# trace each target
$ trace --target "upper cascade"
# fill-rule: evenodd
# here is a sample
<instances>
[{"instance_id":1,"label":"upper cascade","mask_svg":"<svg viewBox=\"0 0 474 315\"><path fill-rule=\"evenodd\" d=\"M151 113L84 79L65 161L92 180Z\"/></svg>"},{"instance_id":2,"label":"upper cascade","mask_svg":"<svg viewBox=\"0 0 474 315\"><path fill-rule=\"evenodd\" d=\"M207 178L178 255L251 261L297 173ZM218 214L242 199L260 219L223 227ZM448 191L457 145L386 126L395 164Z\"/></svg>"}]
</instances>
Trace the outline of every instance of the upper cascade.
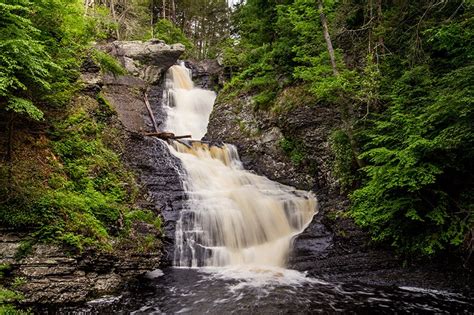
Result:
<instances>
[{"instance_id":1,"label":"upper cascade","mask_svg":"<svg viewBox=\"0 0 474 315\"><path fill-rule=\"evenodd\" d=\"M191 77L190 71L183 64L171 66L168 71L166 79L165 100L164 106L168 116L166 121L165 130L180 136L183 135L191 135L192 139L201 140L207 132L207 126L216 96L215 92L194 87Z\"/></svg>"}]
</instances>

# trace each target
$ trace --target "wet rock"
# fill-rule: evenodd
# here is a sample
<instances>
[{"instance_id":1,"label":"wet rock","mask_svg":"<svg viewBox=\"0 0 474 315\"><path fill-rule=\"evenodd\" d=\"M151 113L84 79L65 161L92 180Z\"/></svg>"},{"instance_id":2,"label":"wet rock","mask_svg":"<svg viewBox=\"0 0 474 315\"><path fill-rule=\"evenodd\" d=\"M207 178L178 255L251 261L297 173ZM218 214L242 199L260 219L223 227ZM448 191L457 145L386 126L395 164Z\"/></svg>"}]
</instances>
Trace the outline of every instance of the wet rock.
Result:
<instances>
[{"instance_id":1,"label":"wet rock","mask_svg":"<svg viewBox=\"0 0 474 315\"><path fill-rule=\"evenodd\" d=\"M82 89L82 93L89 95L93 97L99 93L101 89L103 77L100 72L100 67L89 55L83 62L81 66L81 70L80 81L83 87Z\"/></svg>"},{"instance_id":2,"label":"wet rock","mask_svg":"<svg viewBox=\"0 0 474 315\"><path fill-rule=\"evenodd\" d=\"M312 190L318 198L319 212L305 231L297 236L293 243L294 247L288 262L289 268L307 272L312 277L338 282L357 282L379 285L406 285L433 288L469 290L472 282L472 277L459 263L433 262L422 261L407 268L402 267L404 261L388 248L371 244L369 236L363 231L345 214L349 206L347 198L340 194L339 184L332 171L333 156L330 149L329 139L332 131L340 127L340 115L337 109L323 104L301 104L278 114L267 111L256 110L251 96L245 95L235 98L231 98L219 95L211 116L206 141L223 141L237 145L240 155L245 167L273 180L307 190ZM299 148L305 155L304 162L296 165L281 147L281 139L295 140L300 139Z\"/></svg>"},{"instance_id":3,"label":"wet rock","mask_svg":"<svg viewBox=\"0 0 474 315\"><path fill-rule=\"evenodd\" d=\"M326 181L322 172L315 171L313 165L296 165L282 148L281 141L287 138L297 138L304 135L309 130L302 130L296 125L294 120L275 116L265 111L255 111L252 97L241 97L241 98L225 101L219 98L218 99L211 117L206 140L217 141L219 140L235 144L238 148L243 163L245 167L276 181L302 189L309 190L314 189L317 181ZM309 154L314 153L323 163L320 168L330 168L331 159L330 152L315 150L327 145L320 139L307 144ZM326 135L332 127L328 121L321 117L318 111L308 107L303 115L309 117L316 117L309 127L314 128L318 125L318 120L322 121L327 128ZM330 187L330 183L323 182L323 185ZM309 156L306 160L312 160L314 156ZM292 113L284 116L292 117ZM331 177L329 181L335 181Z\"/></svg>"},{"instance_id":4,"label":"wet rock","mask_svg":"<svg viewBox=\"0 0 474 315\"><path fill-rule=\"evenodd\" d=\"M193 81L195 82L195 84L201 88L211 90L216 90L223 85L225 80L224 75L224 68L214 59L206 59L200 61L190 60L186 60L185 64L188 69L191 69Z\"/></svg>"},{"instance_id":5,"label":"wet rock","mask_svg":"<svg viewBox=\"0 0 474 315\"><path fill-rule=\"evenodd\" d=\"M20 279L25 284L20 284L16 289L24 295L24 304L59 304L84 302L93 297L114 292L123 288L127 281L148 271L156 269L160 262L160 253L134 253L117 249L113 253L87 252L79 255L70 253L57 246L42 244L33 245L28 256L22 258L18 257L17 252L8 252L3 250L7 248L20 248L22 240L26 238L26 234L18 233L2 230L0 234L0 250L3 254L0 258L0 264L9 264L11 271L10 277Z\"/></svg>"}]
</instances>

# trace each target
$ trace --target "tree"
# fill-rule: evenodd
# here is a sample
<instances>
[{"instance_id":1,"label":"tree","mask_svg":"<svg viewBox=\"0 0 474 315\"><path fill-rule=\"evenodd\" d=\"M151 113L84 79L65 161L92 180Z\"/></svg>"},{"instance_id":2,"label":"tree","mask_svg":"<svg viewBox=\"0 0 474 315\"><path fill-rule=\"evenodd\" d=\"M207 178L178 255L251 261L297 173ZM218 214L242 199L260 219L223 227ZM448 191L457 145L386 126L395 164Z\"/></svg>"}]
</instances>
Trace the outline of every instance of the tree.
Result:
<instances>
[{"instance_id":1,"label":"tree","mask_svg":"<svg viewBox=\"0 0 474 315\"><path fill-rule=\"evenodd\" d=\"M55 65L46 51L45 47L37 39L41 31L34 27L32 21L29 19L31 11L30 7L31 3L26 0L20 1L7 1L0 4L0 103L3 109L9 111L24 115L35 120L39 120L43 118L43 112L31 101L32 90L48 90L50 87L50 71Z\"/></svg>"}]
</instances>

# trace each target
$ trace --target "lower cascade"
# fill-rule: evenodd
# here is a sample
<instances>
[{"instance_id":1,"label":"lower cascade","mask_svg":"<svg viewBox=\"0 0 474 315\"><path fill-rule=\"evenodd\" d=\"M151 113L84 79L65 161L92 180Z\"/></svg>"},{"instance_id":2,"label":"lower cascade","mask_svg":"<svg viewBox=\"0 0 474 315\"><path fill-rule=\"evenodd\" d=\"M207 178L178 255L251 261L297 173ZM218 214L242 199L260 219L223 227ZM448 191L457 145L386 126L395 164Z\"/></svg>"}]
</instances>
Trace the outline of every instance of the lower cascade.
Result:
<instances>
[{"instance_id":1,"label":"lower cascade","mask_svg":"<svg viewBox=\"0 0 474 315\"><path fill-rule=\"evenodd\" d=\"M180 134L191 134L194 140L183 142L174 142L170 147L171 152L180 159L185 171L183 178L185 190L189 198L185 207L181 212L176 228L175 243L174 267L213 267L246 265L259 267L263 266L284 267L291 247L292 239L307 227L317 211L317 199L311 192L302 191L275 182L245 170L240 161L236 147L229 144L218 146L198 141L205 135L215 96L214 92L194 88L188 69L183 65L174 65L167 73L167 87L169 96L165 105L168 115L166 126L167 130Z\"/></svg>"}]
</instances>

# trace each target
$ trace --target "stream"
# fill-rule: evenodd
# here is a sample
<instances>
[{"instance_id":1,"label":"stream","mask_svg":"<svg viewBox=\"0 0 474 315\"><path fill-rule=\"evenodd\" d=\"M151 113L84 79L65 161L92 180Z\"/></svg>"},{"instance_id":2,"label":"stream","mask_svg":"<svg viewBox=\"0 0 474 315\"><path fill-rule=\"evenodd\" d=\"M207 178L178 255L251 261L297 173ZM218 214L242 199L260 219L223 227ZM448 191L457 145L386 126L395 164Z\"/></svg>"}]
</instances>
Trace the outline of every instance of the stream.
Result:
<instances>
[{"instance_id":1,"label":"stream","mask_svg":"<svg viewBox=\"0 0 474 315\"><path fill-rule=\"evenodd\" d=\"M410 287L381 287L350 283L330 283L306 277L300 272L288 270L280 270L268 271L255 275L225 268L219 270L202 268L202 269L171 268L153 272L160 277L144 281L132 290L119 296L104 298L89 302L86 306L60 309L60 313L81 314L102 314L106 313L127 314L301 314L347 312L367 313L371 312L382 313L459 313L472 314L474 310L471 298L455 293Z\"/></svg>"}]
</instances>

